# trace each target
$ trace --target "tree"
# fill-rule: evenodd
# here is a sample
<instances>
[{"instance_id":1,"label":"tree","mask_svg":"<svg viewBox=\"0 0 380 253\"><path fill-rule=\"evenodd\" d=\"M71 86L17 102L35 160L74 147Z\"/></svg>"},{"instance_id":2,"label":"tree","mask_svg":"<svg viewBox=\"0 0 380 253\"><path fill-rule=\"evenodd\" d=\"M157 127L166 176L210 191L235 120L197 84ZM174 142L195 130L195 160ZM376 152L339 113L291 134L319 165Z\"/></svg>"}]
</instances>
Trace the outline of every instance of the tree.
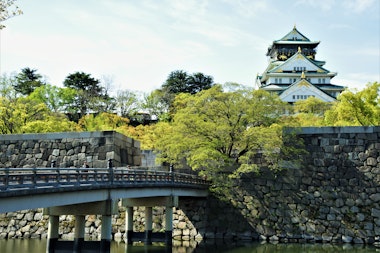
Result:
<instances>
[{"instance_id":1,"label":"tree","mask_svg":"<svg viewBox=\"0 0 380 253\"><path fill-rule=\"evenodd\" d=\"M281 116L286 111L287 105L276 96L261 90L255 91L245 89L228 92L224 92L222 86L217 85L207 90L204 90L194 95L186 94L179 94L172 105L176 108L172 123L160 122L156 128L157 133L156 148L162 161L180 166L185 163L193 169L211 178L222 172L232 175L236 175L257 170L254 160L258 150L263 150L265 158L273 169L278 169L277 165L280 155L279 150L282 146L282 131L278 124L281 122Z\"/></svg>"},{"instance_id":2,"label":"tree","mask_svg":"<svg viewBox=\"0 0 380 253\"><path fill-rule=\"evenodd\" d=\"M104 112L97 115L92 114L88 115L85 116L81 118L78 124L85 131L90 131L111 130L115 130L119 127L126 125L128 125L129 121L127 118L124 118L119 116L115 114L107 113Z\"/></svg>"},{"instance_id":3,"label":"tree","mask_svg":"<svg viewBox=\"0 0 380 253\"><path fill-rule=\"evenodd\" d=\"M191 75L187 78L187 92L191 94L194 94L206 89L210 89L212 87L213 83L213 77L206 75L205 75L202 73L198 72Z\"/></svg>"},{"instance_id":4,"label":"tree","mask_svg":"<svg viewBox=\"0 0 380 253\"><path fill-rule=\"evenodd\" d=\"M309 97L309 98L295 102L294 106L294 110L299 113L309 113L322 116L327 110L331 108L332 104L329 102L325 102L317 98L313 97Z\"/></svg>"},{"instance_id":5,"label":"tree","mask_svg":"<svg viewBox=\"0 0 380 253\"><path fill-rule=\"evenodd\" d=\"M62 88L58 88L58 87L47 84L46 85L38 87L29 95L30 98L46 104L46 105L51 111L55 112L59 112L61 108L62 104L62 100L59 95Z\"/></svg>"},{"instance_id":6,"label":"tree","mask_svg":"<svg viewBox=\"0 0 380 253\"><path fill-rule=\"evenodd\" d=\"M163 103L165 103L169 109L170 108L174 99L177 94L182 93L186 93L195 94L203 90L211 88L213 85L213 78L204 74L199 72L194 74L190 75L186 72L182 70L177 70L170 73L167 79L163 85L161 90Z\"/></svg>"},{"instance_id":7,"label":"tree","mask_svg":"<svg viewBox=\"0 0 380 253\"><path fill-rule=\"evenodd\" d=\"M35 69L31 69L27 67L28 68L23 68L20 73L16 76L16 82L14 86L14 89L18 92L23 95L28 95L32 93L35 89L42 86L46 84L42 79L42 75L35 73L38 71Z\"/></svg>"},{"instance_id":8,"label":"tree","mask_svg":"<svg viewBox=\"0 0 380 253\"><path fill-rule=\"evenodd\" d=\"M165 103L163 97L164 95L162 90L157 89L153 91L149 94L145 94L141 105L142 109L143 109L153 117L157 118L160 121L165 121L169 120L169 108L167 103Z\"/></svg>"},{"instance_id":9,"label":"tree","mask_svg":"<svg viewBox=\"0 0 380 253\"><path fill-rule=\"evenodd\" d=\"M123 117L127 117L129 118L137 113L139 106L138 98L137 94L129 90L125 90L121 91L118 91L115 99L116 103L116 109L120 114Z\"/></svg>"},{"instance_id":10,"label":"tree","mask_svg":"<svg viewBox=\"0 0 380 253\"><path fill-rule=\"evenodd\" d=\"M314 97L310 97L304 100L300 100L295 103L293 107L295 114L291 114L286 118L287 122L287 125L296 127L299 126L324 126L324 114L333 104L329 102L324 102Z\"/></svg>"},{"instance_id":11,"label":"tree","mask_svg":"<svg viewBox=\"0 0 380 253\"><path fill-rule=\"evenodd\" d=\"M4 73L0 78L0 96L4 98L11 99L15 99L16 97L16 91L14 90L14 86L16 83L16 78L15 74L7 75Z\"/></svg>"},{"instance_id":12,"label":"tree","mask_svg":"<svg viewBox=\"0 0 380 253\"><path fill-rule=\"evenodd\" d=\"M64 86L72 89L76 90L76 97L71 106L68 106L67 110L80 115L78 119L90 112L95 113L111 111L114 109L114 105L113 100L107 93L105 89L99 85L100 81L83 72L75 72L75 73L68 75L64 81Z\"/></svg>"},{"instance_id":13,"label":"tree","mask_svg":"<svg viewBox=\"0 0 380 253\"><path fill-rule=\"evenodd\" d=\"M45 104L27 97L22 97L10 100L2 97L0 99L0 134L7 134L39 132L70 131L78 130L73 122L69 122L65 115L52 113Z\"/></svg>"},{"instance_id":14,"label":"tree","mask_svg":"<svg viewBox=\"0 0 380 253\"><path fill-rule=\"evenodd\" d=\"M21 15L22 13L18 6L15 5L16 0L4 0L0 1L0 30L6 27L2 23L2 22L8 20L8 19L18 15Z\"/></svg>"},{"instance_id":15,"label":"tree","mask_svg":"<svg viewBox=\"0 0 380 253\"><path fill-rule=\"evenodd\" d=\"M360 91L353 91L347 90L341 93L332 108L325 113L325 121L327 125L340 126L375 126L380 125L380 83L374 82L366 85L366 88Z\"/></svg>"}]
</instances>

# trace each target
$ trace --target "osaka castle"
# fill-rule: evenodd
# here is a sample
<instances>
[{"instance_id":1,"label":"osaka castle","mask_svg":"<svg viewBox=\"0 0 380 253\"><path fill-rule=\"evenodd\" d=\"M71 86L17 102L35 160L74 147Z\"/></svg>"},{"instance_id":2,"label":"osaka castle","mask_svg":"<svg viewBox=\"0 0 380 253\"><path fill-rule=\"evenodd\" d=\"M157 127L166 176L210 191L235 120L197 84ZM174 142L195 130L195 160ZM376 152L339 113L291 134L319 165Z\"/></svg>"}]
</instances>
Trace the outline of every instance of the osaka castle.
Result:
<instances>
[{"instance_id":1,"label":"osaka castle","mask_svg":"<svg viewBox=\"0 0 380 253\"><path fill-rule=\"evenodd\" d=\"M331 83L331 79L338 74L335 72L331 72L323 67L325 65L325 61L316 60L316 49L320 42L318 41L311 41L294 27L292 30L281 39L273 41L273 44L268 48L267 55L269 59L268 66L262 75L258 75L256 79L256 85L261 89L278 94L282 100L292 104L297 101L305 99L311 96L315 97L325 102L330 102L335 101L337 97L345 88L344 86L335 85Z\"/></svg>"}]
</instances>

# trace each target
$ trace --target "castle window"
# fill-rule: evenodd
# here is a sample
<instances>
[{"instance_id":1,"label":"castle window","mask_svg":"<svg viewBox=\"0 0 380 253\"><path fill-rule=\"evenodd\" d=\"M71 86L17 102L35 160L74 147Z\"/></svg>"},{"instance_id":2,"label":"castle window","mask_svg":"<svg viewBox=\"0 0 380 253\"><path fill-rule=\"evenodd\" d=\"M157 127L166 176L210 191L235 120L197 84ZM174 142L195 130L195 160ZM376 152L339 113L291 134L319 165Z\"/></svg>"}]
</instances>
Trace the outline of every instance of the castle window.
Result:
<instances>
[{"instance_id":1,"label":"castle window","mask_svg":"<svg viewBox=\"0 0 380 253\"><path fill-rule=\"evenodd\" d=\"M281 85L282 81L282 78L279 78L279 82Z\"/></svg>"}]
</instances>

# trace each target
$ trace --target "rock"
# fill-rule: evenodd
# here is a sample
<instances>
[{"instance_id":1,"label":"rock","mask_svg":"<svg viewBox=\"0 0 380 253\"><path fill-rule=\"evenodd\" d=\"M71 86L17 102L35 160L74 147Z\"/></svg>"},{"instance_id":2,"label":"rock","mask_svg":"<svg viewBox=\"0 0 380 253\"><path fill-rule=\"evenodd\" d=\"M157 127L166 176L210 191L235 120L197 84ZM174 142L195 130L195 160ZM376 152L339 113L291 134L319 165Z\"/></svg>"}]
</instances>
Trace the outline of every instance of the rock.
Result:
<instances>
[{"instance_id":1,"label":"rock","mask_svg":"<svg viewBox=\"0 0 380 253\"><path fill-rule=\"evenodd\" d=\"M356 244L364 244L364 240L361 238L356 237L353 239L353 243Z\"/></svg>"},{"instance_id":2,"label":"rock","mask_svg":"<svg viewBox=\"0 0 380 253\"><path fill-rule=\"evenodd\" d=\"M342 235L342 241L345 243L351 243L353 239L352 237L344 235Z\"/></svg>"}]
</instances>

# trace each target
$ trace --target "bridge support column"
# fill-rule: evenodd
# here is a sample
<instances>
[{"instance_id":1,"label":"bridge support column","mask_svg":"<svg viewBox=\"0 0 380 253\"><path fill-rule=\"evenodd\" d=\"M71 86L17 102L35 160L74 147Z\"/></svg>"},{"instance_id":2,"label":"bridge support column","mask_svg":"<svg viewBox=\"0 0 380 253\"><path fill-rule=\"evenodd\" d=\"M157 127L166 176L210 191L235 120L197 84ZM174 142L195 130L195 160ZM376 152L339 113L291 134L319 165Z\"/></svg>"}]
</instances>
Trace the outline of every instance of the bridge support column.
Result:
<instances>
[{"instance_id":1,"label":"bridge support column","mask_svg":"<svg viewBox=\"0 0 380 253\"><path fill-rule=\"evenodd\" d=\"M101 235L100 250L100 252L104 253L108 253L110 252L110 248L112 236L112 228L111 215L102 215Z\"/></svg>"},{"instance_id":2,"label":"bridge support column","mask_svg":"<svg viewBox=\"0 0 380 253\"><path fill-rule=\"evenodd\" d=\"M165 211L165 242L168 246L172 245L172 239L173 221L173 207L171 206L166 206Z\"/></svg>"},{"instance_id":3,"label":"bridge support column","mask_svg":"<svg viewBox=\"0 0 380 253\"><path fill-rule=\"evenodd\" d=\"M46 252L49 253L53 253L55 252L56 244L58 240L59 234L59 216L57 215L50 215L49 217L48 230L48 234Z\"/></svg>"},{"instance_id":4,"label":"bridge support column","mask_svg":"<svg viewBox=\"0 0 380 253\"><path fill-rule=\"evenodd\" d=\"M148 245L152 244L152 207L145 206L145 243Z\"/></svg>"},{"instance_id":5,"label":"bridge support column","mask_svg":"<svg viewBox=\"0 0 380 253\"><path fill-rule=\"evenodd\" d=\"M85 216L83 215L76 215L75 218L75 225L74 244L73 250L75 253L79 253L81 252L84 241L85 225Z\"/></svg>"},{"instance_id":6,"label":"bridge support column","mask_svg":"<svg viewBox=\"0 0 380 253\"><path fill-rule=\"evenodd\" d=\"M133 242L133 238L132 240L133 234L133 207L128 207L130 206L126 207L125 223L126 233L126 243L128 244L132 244Z\"/></svg>"}]
</instances>

